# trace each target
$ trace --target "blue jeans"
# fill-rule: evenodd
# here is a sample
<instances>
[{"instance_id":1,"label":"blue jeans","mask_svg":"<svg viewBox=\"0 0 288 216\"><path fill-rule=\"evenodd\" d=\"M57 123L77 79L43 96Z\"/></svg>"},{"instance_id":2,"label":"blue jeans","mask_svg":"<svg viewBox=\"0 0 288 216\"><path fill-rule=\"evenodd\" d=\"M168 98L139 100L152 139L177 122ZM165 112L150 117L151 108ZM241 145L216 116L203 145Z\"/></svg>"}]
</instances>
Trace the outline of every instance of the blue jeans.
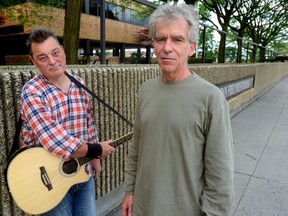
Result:
<instances>
[{"instance_id":1,"label":"blue jeans","mask_svg":"<svg viewBox=\"0 0 288 216\"><path fill-rule=\"evenodd\" d=\"M95 188L94 179L93 177L88 181L83 183L77 184L71 187L63 199L56 207L49 211L41 215L46 216L96 216L96 207Z\"/></svg>"}]
</instances>

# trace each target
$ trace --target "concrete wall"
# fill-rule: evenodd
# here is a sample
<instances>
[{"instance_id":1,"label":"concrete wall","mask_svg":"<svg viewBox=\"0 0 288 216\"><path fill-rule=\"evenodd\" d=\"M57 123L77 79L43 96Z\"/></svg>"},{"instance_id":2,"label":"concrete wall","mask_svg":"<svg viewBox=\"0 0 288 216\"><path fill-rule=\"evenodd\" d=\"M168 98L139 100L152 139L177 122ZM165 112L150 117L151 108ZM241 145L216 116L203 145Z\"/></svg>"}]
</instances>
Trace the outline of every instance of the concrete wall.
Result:
<instances>
[{"instance_id":1,"label":"concrete wall","mask_svg":"<svg viewBox=\"0 0 288 216\"><path fill-rule=\"evenodd\" d=\"M237 80L240 80L246 77L255 76L254 86L255 87L251 89L240 94L235 97L229 99L229 105L232 117L236 113L258 97L271 87L278 81L288 74L287 63L264 63L260 64L215 64L195 66L191 66L191 70L193 70L198 74L203 77L210 82L217 85Z\"/></svg>"},{"instance_id":2,"label":"concrete wall","mask_svg":"<svg viewBox=\"0 0 288 216\"><path fill-rule=\"evenodd\" d=\"M85 80L87 86L129 120L133 121L134 117L134 113L138 90L144 81L156 77L160 75L160 68L156 65L112 65L104 66L87 65L83 66L69 66L69 70L71 70ZM0 155L1 159L0 168L0 215L6 216L15 215L25 215L15 204L9 194L5 185L3 173L5 167L7 163L7 155L12 144L15 131L15 125L19 116L19 98L22 86L29 79L35 75L36 71L33 66L23 66L19 67L8 66L6 67L0 67L0 93L1 97L0 110ZM254 87L229 99L229 103L231 115L234 115L262 94L285 76L288 74L287 63L268 63L266 64L221 64L189 65L190 69L209 81L217 85L233 81L240 80L245 77L254 76ZM96 186L96 196L98 200L98 205L99 215L102 215L114 206L120 203L123 196L119 196L123 191L118 192L123 182L124 174L123 176L124 165L129 143L129 141L119 147L114 155L102 161L103 171L101 177L97 179ZM93 99L95 118L99 134L101 140L111 139L115 139L129 133L133 129L120 119L101 104ZM110 195L115 193L115 197Z\"/></svg>"}]
</instances>

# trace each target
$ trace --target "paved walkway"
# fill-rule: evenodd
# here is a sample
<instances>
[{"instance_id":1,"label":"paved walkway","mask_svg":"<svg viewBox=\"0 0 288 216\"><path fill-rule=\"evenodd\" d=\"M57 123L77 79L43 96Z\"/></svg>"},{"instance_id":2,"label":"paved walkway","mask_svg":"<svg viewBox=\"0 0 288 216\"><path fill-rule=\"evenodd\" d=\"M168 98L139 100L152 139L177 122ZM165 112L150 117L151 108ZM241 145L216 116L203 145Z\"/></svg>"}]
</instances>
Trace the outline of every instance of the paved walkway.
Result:
<instances>
[{"instance_id":1,"label":"paved walkway","mask_svg":"<svg viewBox=\"0 0 288 216\"><path fill-rule=\"evenodd\" d=\"M286 77L271 89L231 119L232 123L235 146L235 198L233 216L288 216L288 77Z\"/></svg>"},{"instance_id":2,"label":"paved walkway","mask_svg":"<svg viewBox=\"0 0 288 216\"><path fill-rule=\"evenodd\" d=\"M288 216L288 76L232 118L232 124L235 148L235 199L233 207L233 216ZM118 207L105 216L121 216L120 208Z\"/></svg>"}]
</instances>

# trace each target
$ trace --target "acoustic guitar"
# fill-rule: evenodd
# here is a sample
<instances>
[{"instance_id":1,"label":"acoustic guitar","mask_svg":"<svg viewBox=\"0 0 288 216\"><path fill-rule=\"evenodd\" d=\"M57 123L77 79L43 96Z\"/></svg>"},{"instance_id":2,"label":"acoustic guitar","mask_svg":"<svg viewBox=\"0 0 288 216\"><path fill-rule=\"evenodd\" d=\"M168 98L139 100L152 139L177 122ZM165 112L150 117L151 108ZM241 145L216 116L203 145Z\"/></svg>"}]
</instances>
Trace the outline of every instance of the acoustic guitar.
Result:
<instances>
[{"instance_id":1,"label":"acoustic guitar","mask_svg":"<svg viewBox=\"0 0 288 216\"><path fill-rule=\"evenodd\" d=\"M76 158L66 161L58 157L53 155L43 148L41 147L27 147L19 150L12 156L7 171L7 181L10 192L17 205L25 212L31 214L39 214L47 212L56 206L64 197L70 188L71 187L76 184L88 181L89 177L85 170L85 164L92 160L92 158ZM132 132L113 141L111 146L116 147L131 139L132 135Z\"/></svg>"}]
</instances>

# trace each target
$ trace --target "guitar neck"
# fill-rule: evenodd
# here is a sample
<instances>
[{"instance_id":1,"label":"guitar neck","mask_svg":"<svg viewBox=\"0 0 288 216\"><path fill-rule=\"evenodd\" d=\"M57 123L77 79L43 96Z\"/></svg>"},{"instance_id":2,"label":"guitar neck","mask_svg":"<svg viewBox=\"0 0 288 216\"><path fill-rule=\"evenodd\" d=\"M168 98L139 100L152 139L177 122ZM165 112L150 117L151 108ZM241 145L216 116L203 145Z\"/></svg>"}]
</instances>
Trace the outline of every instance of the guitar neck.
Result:
<instances>
[{"instance_id":1,"label":"guitar neck","mask_svg":"<svg viewBox=\"0 0 288 216\"><path fill-rule=\"evenodd\" d=\"M117 139L112 141L112 143L110 145L115 148L116 147L117 147L125 142L130 140L132 138L133 132L131 132Z\"/></svg>"},{"instance_id":2,"label":"guitar neck","mask_svg":"<svg viewBox=\"0 0 288 216\"><path fill-rule=\"evenodd\" d=\"M133 132L131 132L123 136L118 138L118 139L112 141L112 143L110 145L115 148L119 146L127 141L128 141L132 138ZM78 158L78 161L80 165L83 165L87 163L92 160L94 159L92 158Z\"/></svg>"}]
</instances>

